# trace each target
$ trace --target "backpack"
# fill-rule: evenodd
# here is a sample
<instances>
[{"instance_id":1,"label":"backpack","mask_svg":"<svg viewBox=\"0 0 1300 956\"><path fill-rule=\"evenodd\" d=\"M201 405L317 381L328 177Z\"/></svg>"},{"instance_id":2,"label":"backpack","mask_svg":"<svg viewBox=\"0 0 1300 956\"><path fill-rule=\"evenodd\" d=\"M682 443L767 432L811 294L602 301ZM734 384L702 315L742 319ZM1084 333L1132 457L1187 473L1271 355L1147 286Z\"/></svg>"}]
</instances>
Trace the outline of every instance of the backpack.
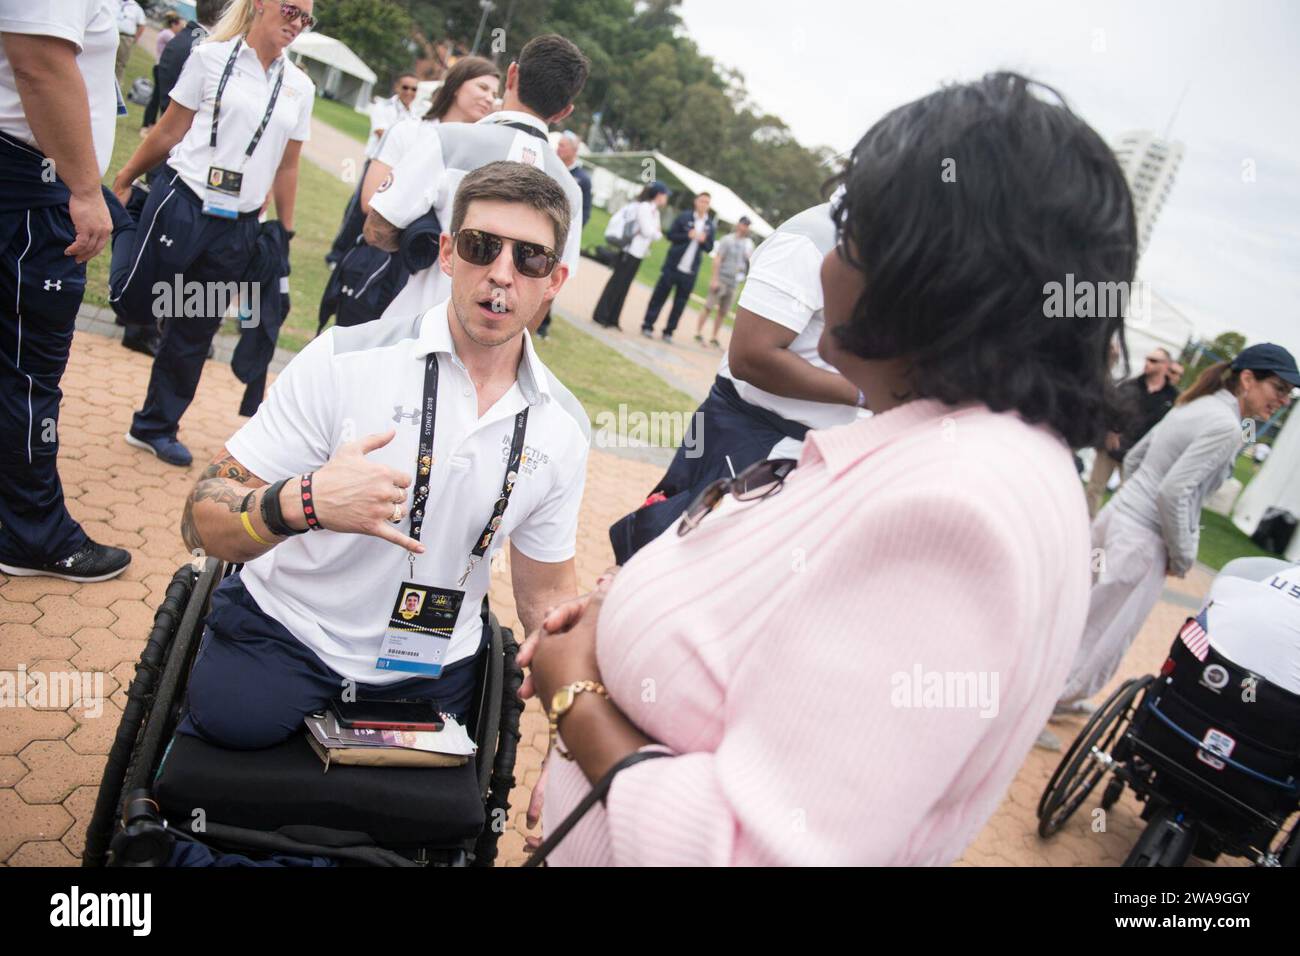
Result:
<instances>
[{"instance_id":1,"label":"backpack","mask_svg":"<svg viewBox=\"0 0 1300 956\"><path fill-rule=\"evenodd\" d=\"M620 250L625 249L636 235L638 230L637 202L631 202L626 204L615 213L611 218L605 232L604 237L608 244Z\"/></svg>"},{"instance_id":2,"label":"backpack","mask_svg":"<svg viewBox=\"0 0 1300 956\"><path fill-rule=\"evenodd\" d=\"M132 102L141 105L148 105L153 94L154 88L151 81L143 77L138 77L132 83L126 98Z\"/></svg>"}]
</instances>

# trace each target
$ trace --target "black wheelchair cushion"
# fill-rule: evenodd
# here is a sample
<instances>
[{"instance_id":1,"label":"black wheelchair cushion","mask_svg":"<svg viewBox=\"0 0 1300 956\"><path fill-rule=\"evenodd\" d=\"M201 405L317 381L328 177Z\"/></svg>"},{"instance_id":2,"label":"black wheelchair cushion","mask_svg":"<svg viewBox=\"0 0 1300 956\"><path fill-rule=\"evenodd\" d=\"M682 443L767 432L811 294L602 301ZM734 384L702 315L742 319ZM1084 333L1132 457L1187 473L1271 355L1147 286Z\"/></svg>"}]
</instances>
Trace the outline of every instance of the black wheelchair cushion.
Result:
<instances>
[{"instance_id":1,"label":"black wheelchair cushion","mask_svg":"<svg viewBox=\"0 0 1300 956\"><path fill-rule=\"evenodd\" d=\"M178 825L188 824L200 808L207 821L270 832L289 827L318 827L367 833L376 845L392 848L451 847L476 836L484 826L485 813L473 757L463 766L434 768L331 766L327 770L302 733L279 745L256 751L226 750L187 734L175 734L155 780L155 794L165 815Z\"/></svg>"}]
</instances>

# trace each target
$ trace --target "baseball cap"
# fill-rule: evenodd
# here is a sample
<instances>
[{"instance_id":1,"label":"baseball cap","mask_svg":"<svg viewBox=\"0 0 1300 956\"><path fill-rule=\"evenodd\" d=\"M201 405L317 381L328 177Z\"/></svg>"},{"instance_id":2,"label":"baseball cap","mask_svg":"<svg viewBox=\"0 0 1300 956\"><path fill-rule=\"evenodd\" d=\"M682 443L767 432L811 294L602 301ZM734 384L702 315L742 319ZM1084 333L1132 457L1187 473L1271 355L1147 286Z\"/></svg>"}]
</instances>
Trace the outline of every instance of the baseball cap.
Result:
<instances>
[{"instance_id":1,"label":"baseball cap","mask_svg":"<svg viewBox=\"0 0 1300 956\"><path fill-rule=\"evenodd\" d=\"M661 181L655 180L649 184L652 196L662 193L671 195L671 190Z\"/></svg>"},{"instance_id":2,"label":"baseball cap","mask_svg":"<svg viewBox=\"0 0 1300 956\"><path fill-rule=\"evenodd\" d=\"M741 216L737 222L738 224L751 225L751 220L746 216Z\"/></svg>"},{"instance_id":3,"label":"baseball cap","mask_svg":"<svg viewBox=\"0 0 1300 956\"><path fill-rule=\"evenodd\" d=\"M1297 368L1296 360L1287 349L1273 343L1262 343L1246 347L1234 360L1231 367L1235 370L1249 369L1251 370L1272 372L1292 386L1300 386L1300 372Z\"/></svg>"}]
</instances>

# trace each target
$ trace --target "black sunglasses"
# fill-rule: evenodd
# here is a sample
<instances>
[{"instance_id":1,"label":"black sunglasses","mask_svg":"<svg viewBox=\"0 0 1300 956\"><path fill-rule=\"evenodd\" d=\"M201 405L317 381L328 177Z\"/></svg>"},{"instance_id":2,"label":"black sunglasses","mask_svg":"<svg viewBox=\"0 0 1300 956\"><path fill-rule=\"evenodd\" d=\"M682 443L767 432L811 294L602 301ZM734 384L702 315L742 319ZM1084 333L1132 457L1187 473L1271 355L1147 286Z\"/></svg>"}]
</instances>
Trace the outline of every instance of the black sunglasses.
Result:
<instances>
[{"instance_id":1,"label":"black sunglasses","mask_svg":"<svg viewBox=\"0 0 1300 956\"><path fill-rule=\"evenodd\" d=\"M543 278L550 275L559 260L555 251L541 244L503 237L476 229L462 229L453 236L457 252L461 258L476 266L488 266L497 259L506 241L511 242L515 268L523 275L530 278Z\"/></svg>"},{"instance_id":2,"label":"black sunglasses","mask_svg":"<svg viewBox=\"0 0 1300 956\"><path fill-rule=\"evenodd\" d=\"M754 501L773 496L781 490L785 479L798 463L793 459L771 459L758 462L744 469L735 477L717 479L703 490L685 512L677 528L678 535L683 536L698 526L705 516L717 507L728 494L732 494L740 501Z\"/></svg>"}]
</instances>

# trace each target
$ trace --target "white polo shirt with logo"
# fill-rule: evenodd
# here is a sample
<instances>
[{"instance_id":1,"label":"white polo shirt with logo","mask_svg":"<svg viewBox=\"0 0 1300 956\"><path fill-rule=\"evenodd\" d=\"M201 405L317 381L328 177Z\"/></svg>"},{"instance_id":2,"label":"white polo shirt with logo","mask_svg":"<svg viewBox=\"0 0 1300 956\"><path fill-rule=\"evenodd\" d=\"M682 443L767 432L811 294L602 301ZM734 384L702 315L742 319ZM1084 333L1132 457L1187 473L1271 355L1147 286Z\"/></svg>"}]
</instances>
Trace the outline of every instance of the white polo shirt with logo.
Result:
<instances>
[{"instance_id":1,"label":"white polo shirt with logo","mask_svg":"<svg viewBox=\"0 0 1300 956\"><path fill-rule=\"evenodd\" d=\"M0 0L0 32L61 38L76 47L76 61L87 95L93 146L100 175L105 174L111 158L117 117L117 87L115 79L115 59L118 40L116 21L117 4L111 0ZM0 47L0 131L34 147L38 146L27 119L10 64Z\"/></svg>"},{"instance_id":2,"label":"white polo shirt with logo","mask_svg":"<svg viewBox=\"0 0 1300 956\"><path fill-rule=\"evenodd\" d=\"M415 477L426 355L437 352L439 374L432 471L421 540L427 551L416 556L414 581L454 590L501 492L516 413L530 408L519 475L491 549L495 553L507 538L528 558L551 564L573 558L589 443L589 420L581 405L540 361L526 333L516 384L479 419L475 389L453 346L446 301L414 319L380 320L351 328L332 328L304 348L276 379L258 413L227 442L228 451L254 475L268 483L321 468L347 442L396 428L395 439L366 457ZM329 531L327 510L323 529L292 537L243 567L241 579L257 604L343 677L370 684L389 684L412 675L374 667L399 586L411 577L407 550L376 536ZM481 639L480 605L489 585L491 556L480 559L463 587L465 598L443 663L448 666L475 654ZM413 479L404 508L408 515L415 487ZM409 535L409 516L397 528Z\"/></svg>"},{"instance_id":3,"label":"white polo shirt with logo","mask_svg":"<svg viewBox=\"0 0 1300 956\"><path fill-rule=\"evenodd\" d=\"M790 330L796 336L786 349L817 368L839 372L819 356L818 345L824 326L821 268L823 259L835 246L836 236L828 202L797 213L763 241L751 259L748 277L738 306ZM725 354L717 373L732 380L741 399L815 430L851 423L866 413L854 406L797 399L770 393L733 375Z\"/></svg>"},{"instance_id":4,"label":"white polo shirt with logo","mask_svg":"<svg viewBox=\"0 0 1300 956\"><path fill-rule=\"evenodd\" d=\"M316 87L306 73L282 54L265 70L256 52L246 42L242 43L231 75L223 92L216 151L210 147L211 125L217 88L236 40L196 43L170 96L177 104L196 112L188 132L171 151L168 162L192 191L203 197L210 166L245 172L238 207L240 213L258 211L269 193L288 141L308 141ZM284 70L284 81L271 118L251 158L244 164L245 152L266 111L280 71Z\"/></svg>"}]
</instances>

